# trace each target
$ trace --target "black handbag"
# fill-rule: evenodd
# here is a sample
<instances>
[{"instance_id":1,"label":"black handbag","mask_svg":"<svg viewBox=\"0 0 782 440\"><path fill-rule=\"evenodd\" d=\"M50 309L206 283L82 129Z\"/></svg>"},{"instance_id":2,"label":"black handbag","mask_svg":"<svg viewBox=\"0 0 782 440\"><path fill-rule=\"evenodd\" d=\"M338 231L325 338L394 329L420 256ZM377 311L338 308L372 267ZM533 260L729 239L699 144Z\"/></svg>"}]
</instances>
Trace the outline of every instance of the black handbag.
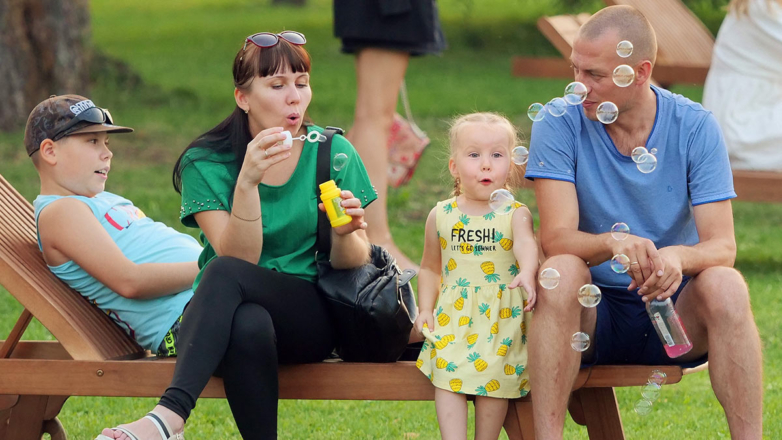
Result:
<instances>
[{"instance_id":1,"label":"black handbag","mask_svg":"<svg viewBox=\"0 0 782 440\"><path fill-rule=\"evenodd\" d=\"M371 244L371 262L357 268L342 270L333 268L328 261L331 244L331 227L325 212L319 211L317 241L318 263L318 290L326 299L328 310L337 334L337 353L344 361L357 362L396 362L405 350L417 313L415 298L410 282L417 273L412 270L400 271L393 257L382 247ZM317 170L316 184L330 180L331 142L335 133L342 134L342 129L327 127L324 133L326 140L318 145Z\"/></svg>"}]
</instances>

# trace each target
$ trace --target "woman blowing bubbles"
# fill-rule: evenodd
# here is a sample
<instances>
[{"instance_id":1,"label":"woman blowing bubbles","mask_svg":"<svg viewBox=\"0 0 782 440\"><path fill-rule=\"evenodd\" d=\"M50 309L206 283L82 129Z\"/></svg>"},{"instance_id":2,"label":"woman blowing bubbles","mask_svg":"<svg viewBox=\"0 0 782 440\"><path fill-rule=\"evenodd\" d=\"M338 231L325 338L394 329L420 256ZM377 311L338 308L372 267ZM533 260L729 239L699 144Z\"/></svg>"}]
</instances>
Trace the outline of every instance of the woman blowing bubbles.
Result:
<instances>
[{"instance_id":1,"label":"woman blowing bubbles","mask_svg":"<svg viewBox=\"0 0 782 440\"><path fill-rule=\"evenodd\" d=\"M174 170L175 188L182 193L181 221L187 226L200 228L205 248L199 259L201 271L195 283L195 294L182 319L179 356L173 379L152 415L120 428L104 430L101 439L157 439L178 438L199 395L214 372L224 377L226 395L240 432L244 438L277 438L278 364L317 362L327 357L334 348L334 337L325 306L315 287L317 277L315 247L317 226L316 175L317 144L296 138L323 129L303 122L311 98L309 56L302 46L306 41L301 33L287 31L279 34L261 33L249 36L235 57L233 68L236 108L221 124L196 139L183 153ZM343 190L342 205L353 222L333 229L330 259L334 268L353 268L369 260L369 245L365 234L364 207L376 198L360 157L344 137L334 135L331 155L346 154L349 162L337 172L332 166L331 177ZM292 144L282 143L288 130L294 139Z\"/></svg>"}]
</instances>

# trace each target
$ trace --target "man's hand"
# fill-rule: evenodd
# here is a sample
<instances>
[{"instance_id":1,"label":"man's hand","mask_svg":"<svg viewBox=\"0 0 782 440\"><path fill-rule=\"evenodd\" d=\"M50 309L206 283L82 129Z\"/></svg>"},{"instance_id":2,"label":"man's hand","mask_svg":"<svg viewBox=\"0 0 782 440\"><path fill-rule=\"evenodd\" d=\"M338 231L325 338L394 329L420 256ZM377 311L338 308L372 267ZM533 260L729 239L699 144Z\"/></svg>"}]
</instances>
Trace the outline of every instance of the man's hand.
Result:
<instances>
[{"instance_id":1,"label":"man's hand","mask_svg":"<svg viewBox=\"0 0 782 440\"><path fill-rule=\"evenodd\" d=\"M664 300L672 296L677 290L681 284L683 278L681 258L676 251L676 247L668 247L658 250L664 269L655 269L654 273L646 280L637 293L643 296L643 301L647 302L655 299L660 300ZM632 290L638 286L634 280L627 289Z\"/></svg>"},{"instance_id":2,"label":"man's hand","mask_svg":"<svg viewBox=\"0 0 782 440\"><path fill-rule=\"evenodd\" d=\"M666 268L655 245L651 240L631 235L628 236L625 240L615 241L611 247L613 255L622 254L626 255L629 259L630 263L630 267L627 273L630 275L633 281L627 290L633 290L637 286L642 286L646 280L648 280L652 274L653 270L661 271Z\"/></svg>"}]
</instances>

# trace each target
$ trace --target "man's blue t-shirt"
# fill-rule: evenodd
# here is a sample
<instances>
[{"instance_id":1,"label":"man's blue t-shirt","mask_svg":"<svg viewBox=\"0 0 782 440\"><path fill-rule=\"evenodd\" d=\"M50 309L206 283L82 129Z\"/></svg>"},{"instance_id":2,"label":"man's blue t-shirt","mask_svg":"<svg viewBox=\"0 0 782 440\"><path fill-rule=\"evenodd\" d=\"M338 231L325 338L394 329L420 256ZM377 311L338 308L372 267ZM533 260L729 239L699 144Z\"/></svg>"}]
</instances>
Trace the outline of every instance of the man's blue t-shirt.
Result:
<instances>
[{"instance_id":1,"label":"man's blue t-shirt","mask_svg":"<svg viewBox=\"0 0 782 440\"><path fill-rule=\"evenodd\" d=\"M649 151L656 148L657 168L649 174L640 173L631 157L622 155L617 149L602 123L584 117L582 106L569 106L565 115L558 118L548 115L543 120L533 124L529 159L526 171L527 179L544 178L575 183L579 207L579 231L595 234L609 232L614 223L623 222L629 226L631 234L652 240L658 249L673 245L693 245L699 242L692 209L696 205L736 198L728 156L722 133L713 115L698 104L680 95L652 86L657 98L656 118L645 147ZM631 280L628 274L617 274L610 269L609 262L590 268L594 284L625 289Z\"/></svg>"}]
</instances>

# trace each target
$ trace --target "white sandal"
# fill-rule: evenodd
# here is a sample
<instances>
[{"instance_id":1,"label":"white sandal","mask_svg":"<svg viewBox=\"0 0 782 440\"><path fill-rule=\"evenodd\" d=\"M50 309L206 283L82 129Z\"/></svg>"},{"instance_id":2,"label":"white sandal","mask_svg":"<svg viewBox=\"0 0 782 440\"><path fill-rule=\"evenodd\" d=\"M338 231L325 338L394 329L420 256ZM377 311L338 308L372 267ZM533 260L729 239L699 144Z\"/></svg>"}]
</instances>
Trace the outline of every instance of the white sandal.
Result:
<instances>
[{"instance_id":1,"label":"white sandal","mask_svg":"<svg viewBox=\"0 0 782 440\"><path fill-rule=\"evenodd\" d=\"M184 434L180 433L172 434L171 428L162 416L153 411L147 414L144 418L149 419L155 426L158 429L161 439L166 440L185 440ZM131 440L140 440L138 436L126 428L119 427L115 427L111 430L119 431L130 437ZM94 440L115 440L101 434Z\"/></svg>"}]
</instances>

